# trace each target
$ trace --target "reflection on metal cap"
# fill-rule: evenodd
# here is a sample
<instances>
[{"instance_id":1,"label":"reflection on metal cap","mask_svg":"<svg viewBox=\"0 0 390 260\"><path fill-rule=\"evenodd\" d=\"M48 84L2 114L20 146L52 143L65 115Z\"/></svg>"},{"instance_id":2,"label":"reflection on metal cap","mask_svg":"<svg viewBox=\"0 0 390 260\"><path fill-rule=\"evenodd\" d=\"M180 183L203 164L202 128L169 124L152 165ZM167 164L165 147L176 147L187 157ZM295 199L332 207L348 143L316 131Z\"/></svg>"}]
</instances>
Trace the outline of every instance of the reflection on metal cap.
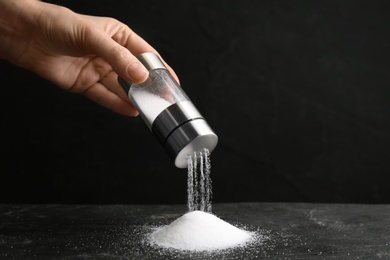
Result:
<instances>
[{"instance_id":1,"label":"reflection on metal cap","mask_svg":"<svg viewBox=\"0 0 390 260\"><path fill-rule=\"evenodd\" d=\"M136 56L139 61L145 66L148 71L155 69L167 69L159 57L155 54L150 52L145 52L147 53L143 53Z\"/></svg>"}]
</instances>

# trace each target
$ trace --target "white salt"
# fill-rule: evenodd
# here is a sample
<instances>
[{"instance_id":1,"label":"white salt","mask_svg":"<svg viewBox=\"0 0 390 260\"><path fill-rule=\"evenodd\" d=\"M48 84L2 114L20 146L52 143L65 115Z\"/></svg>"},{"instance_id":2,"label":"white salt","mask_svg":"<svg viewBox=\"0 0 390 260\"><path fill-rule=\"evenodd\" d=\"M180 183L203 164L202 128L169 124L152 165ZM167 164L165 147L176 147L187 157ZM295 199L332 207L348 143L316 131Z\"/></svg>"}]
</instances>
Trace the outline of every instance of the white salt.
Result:
<instances>
[{"instance_id":1,"label":"white salt","mask_svg":"<svg viewBox=\"0 0 390 260\"><path fill-rule=\"evenodd\" d=\"M170 248L179 250L200 251L204 251L221 250L230 248L243 246L254 239L255 234L238 228L224 221L211 213L212 207L211 208L212 188L210 175L211 169L210 154L207 148L197 151L188 157L187 200L187 204L189 212L174 221L169 225L158 228L154 232L149 235L150 243L165 248Z\"/></svg>"},{"instance_id":2,"label":"white salt","mask_svg":"<svg viewBox=\"0 0 390 260\"><path fill-rule=\"evenodd\" d=\"M157 230L150 234L150 242L161 247L181 250L202 251L220 250L244 245L252 240L253 233L238 228L226 222L212 214L200 211L191 211L172 222L170 225L159 228Z\"/></svg>"},{"instance_id":3,"label":"white salt","mask_svg":"<svg viewBox=\"0 0 390 260\"><path fill-rule=\"evenodd\" d=\"M211 201L212 197L212 184L210 176L211 170L210 154L208 149L205 148L201 150L203 151L195 152L188 157L188 165L187 188L187 201L188 211L193 211L198 210L206 212L211 213L212 209Z\"/></svg>"},{"instance_id":4,"label":"white salt","mask_svg":"<svg viewBox=\"0 0 390 260\"><path fill-rule=\"evenodd\" d=\"M139 108L140 113L146 121L150 129L153 122L158 115L165 109L172 104L172 103L165 99L159 96L149 92L145 91L138 90L136 91L131 92L132 96L131 96L133 103L136 103Z\"/></svg>"}]
</instances>

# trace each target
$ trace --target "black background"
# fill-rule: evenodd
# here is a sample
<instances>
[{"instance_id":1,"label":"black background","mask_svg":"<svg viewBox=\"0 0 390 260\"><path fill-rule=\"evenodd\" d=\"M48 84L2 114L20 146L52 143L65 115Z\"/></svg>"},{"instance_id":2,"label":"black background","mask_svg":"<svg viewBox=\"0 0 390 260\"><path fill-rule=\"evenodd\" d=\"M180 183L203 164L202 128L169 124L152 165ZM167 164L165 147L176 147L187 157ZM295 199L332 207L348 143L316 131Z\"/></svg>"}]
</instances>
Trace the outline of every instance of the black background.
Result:
<instances>
[{"instance_id":1,"label":"black background","mask_svg":"<svg viewBox=\"0 0 390 260\"><path fill-rule=\"evenodd\" d=\"M220 141L211 158L214 202L284 201L371 203L390 203L390 75L389 2L384 1L170 1L73 0L52 2L64 5L80 13L114 17L124 22L156 48L177 73L184 89L218 135ZM68 93L31 73L1 60L1 108L2 148L0 184L0 203L186 203L186 170L176 169L141 119L124 117L107 110L79 95Z\"/></svg>"}]
</instances>

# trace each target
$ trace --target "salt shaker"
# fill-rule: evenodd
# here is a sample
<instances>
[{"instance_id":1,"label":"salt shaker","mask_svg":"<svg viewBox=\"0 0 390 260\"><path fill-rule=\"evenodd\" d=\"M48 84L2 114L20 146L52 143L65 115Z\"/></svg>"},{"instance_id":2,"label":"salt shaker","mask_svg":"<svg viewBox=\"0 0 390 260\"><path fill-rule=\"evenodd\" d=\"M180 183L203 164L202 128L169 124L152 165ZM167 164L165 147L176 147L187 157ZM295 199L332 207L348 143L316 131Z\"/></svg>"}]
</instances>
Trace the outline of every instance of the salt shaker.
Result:
<instances>
[{"instance_id":1,"label":"salt shaker","mask_svg":"<svg viewBox=\"0 0 390 260\"><path fill-rule=\"evenodd\" d=\"M149 76L146 81L140 84L132 84L119 77L118 81L127 93L129 98L135 106L149 128L154 134L176 166L179 168L186 168L187 164L188 156L205 148L211 153L217 145L218 137L210 127L183 90L169 72L163 63L157 55L153 53L147 52L136 56L149 72Z\"/></svg>"}]
</instances>

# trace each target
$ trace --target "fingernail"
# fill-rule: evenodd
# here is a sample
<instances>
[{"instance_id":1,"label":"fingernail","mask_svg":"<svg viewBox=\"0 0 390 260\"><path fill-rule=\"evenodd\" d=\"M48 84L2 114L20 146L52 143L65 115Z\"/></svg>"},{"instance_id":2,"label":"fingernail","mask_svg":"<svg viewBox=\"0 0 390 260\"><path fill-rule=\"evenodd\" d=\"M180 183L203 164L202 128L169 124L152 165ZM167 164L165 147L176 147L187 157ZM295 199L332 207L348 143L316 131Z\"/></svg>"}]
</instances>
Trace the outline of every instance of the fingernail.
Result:
<instances>
[{"instance_id":1,"label":"fingernail","mask_svg":"<svg viewBox=\"0 0 390 260\"><path fill-rule=\"evenodd\" d=\"M149 73L145 67L139 63L137 62L133 62L135 63L132 63L128 66L127 71L128 75L132 78L135 83L142 82L147 78Z\"/></svg>"}]
</instances>

